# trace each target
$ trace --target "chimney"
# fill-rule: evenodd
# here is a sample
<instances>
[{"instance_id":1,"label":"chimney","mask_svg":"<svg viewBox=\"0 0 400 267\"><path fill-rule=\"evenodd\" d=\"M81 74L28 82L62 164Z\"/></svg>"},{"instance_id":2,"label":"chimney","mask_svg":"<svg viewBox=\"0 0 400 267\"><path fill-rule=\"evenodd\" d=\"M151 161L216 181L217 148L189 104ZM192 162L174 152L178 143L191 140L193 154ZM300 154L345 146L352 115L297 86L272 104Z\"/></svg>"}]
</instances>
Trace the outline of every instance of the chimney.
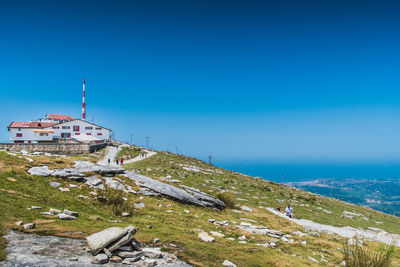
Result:
<instances>
[{"instance_id":1,"label":"chimney","mask_svg":"<svg viewBox=\"0 0 400 267\"><path fill-rule=\"evenodd\" d=\"M82 108L82 120L85 120L86 116L86 111L85 96L85 76L83 79L83 93Z\"/></svg>"}]
</instances>

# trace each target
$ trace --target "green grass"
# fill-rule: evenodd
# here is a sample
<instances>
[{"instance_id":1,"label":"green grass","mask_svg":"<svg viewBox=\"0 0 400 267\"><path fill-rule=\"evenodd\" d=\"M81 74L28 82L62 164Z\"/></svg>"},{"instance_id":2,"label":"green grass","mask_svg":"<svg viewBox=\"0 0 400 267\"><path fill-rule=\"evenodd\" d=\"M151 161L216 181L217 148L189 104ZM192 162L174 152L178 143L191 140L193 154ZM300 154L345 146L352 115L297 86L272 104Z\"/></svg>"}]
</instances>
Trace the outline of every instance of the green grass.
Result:
<instances>
[{"instance_id":1,"label":"green grass","mask_svg":"<svg viewBox=\"0 0 400 267\"><path fill-rule=\"evenodd\" d=\"M47 163L53 168L69 166L75 160L83 157L70 157L62 159L38 156L33 164L0 151L0 217L0 230L3 235L7 228L16 228L14 222L20 220L27 222L37 221L37 227L29 232L82 238L90 234L115 225L125 226L132 224L140 228L135 238L145 243L151 243L155 237L159 238L165 250L177 253L180 258L198 266L220 266L226 258L240 266L313 266L307 257L323 254L331 266L338 265L342 260L342 253L336 249L341 247L343 239L333 236L323 235L319 237L308 236L296 239L296 245L278 242L277 248L266 248L254 245L272 240L269 236L253 235L239 230L232 221L241 222L240 217L256 220L258 225L262 225L288 233L302 229L287 220L274 215L259 206L269 207L284 206L290 202L294 208L296 216L311 219L317 222L335 225L345 224L355 227L376 226L374 221L381 221L385 224L377 226L391 233L400 233L398 218L336 200L318 196L293 188L220 169L196 159L165 152L161 152L142 161L125 165L124 167L157 179L168 176L179 180L185 185L197 188L214 196L226 191L233 204L222 211L188 205L159 197L143 197L141 200L139 195L128 194L118 195L116 202L120 206L122 196L128 199L122 204L132 208L134 202L142 201L147 206L143 209L132 209L132 216L126 218L115 215L113 203L101 203L94 197L84 200L76 197L81 194L87 196L94 191L84 185L80 188L70 188L71 192L63 192L49 186L49 180L61 182L65 188L68 184L67 180L30 176L25 171L30 167L42 163ZM45 210L52 208L62 209L66 208L81 213L76 221L62 221L55 218L44 217L35 210L26 210L33 205L39 205ZM215 243L204 243L197 238L196 228L206 231L220 231L228 237L234 237L236 241L216 237ZM339 217L343 210L359 212L368 217L370 221L345 220ZM252 213L237 214L231 210L237 203L254 208ZM208 222L209 218L231 221L230 226L218 226ZM5 246L4 239L0 239L0 257L5 258ZM248 244L238 244L237 237L246 234ZM400 263L399 252L396 248L394 255L394 263ZM190 170L192 165L204 170L206 174ZM127 178L119 177L137 190L137 186ZM319 207L332 211L331 216L316 208ZM102 221L90 221L91 216L100 216ZM307 240L307 246L297 244L301 240ZM331 253L321 252L327 248ZM109 221L120 220L117 224ZM237 200L238 197L249 201ZM165 212L172 209L173 213ZM301 204L308 204L302 208ZM104 193L97 191L99 195Z\"/></svg>"}]
</instances>

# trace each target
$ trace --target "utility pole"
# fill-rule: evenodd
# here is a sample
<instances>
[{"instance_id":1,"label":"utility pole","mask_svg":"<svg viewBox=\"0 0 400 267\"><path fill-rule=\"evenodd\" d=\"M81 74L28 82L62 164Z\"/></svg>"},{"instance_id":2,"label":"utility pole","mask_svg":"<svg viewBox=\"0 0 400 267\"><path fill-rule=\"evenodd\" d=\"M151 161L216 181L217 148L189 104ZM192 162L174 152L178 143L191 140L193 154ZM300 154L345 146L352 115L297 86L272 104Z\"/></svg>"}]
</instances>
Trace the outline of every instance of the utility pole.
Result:
<instances>
[{"instance_id":1,"label":"utility pole","mask_svg":"<svg viewBox=\"0 0 400 267\"><path fill-rule=\"evenodd\" d=\"M241 162L241 172L243 175L243 162Z\"/></svg>"},{"instance_id":2,"label":"utility pole","mask_svg":"<svg viewBox=\"0 0 400 267\"><path fill-rule=\"evenodd\" d=\"M146 146L149 150L150 138L150 137L146 137Z\"/></svg>"},{"instance_id":3,"label":"utility pole","mask_svg":"<svg viewBox=\"0 0 400 267\"><path fill-rule=\"evenodd\" d=\"M178 147L175 147L176 151L176 154L178 154Z\"/></svg>"},{"instance_id":4,"label":"utility pole","mask_svg":"<svg viewBox=\"0 0 400 267\"><path fill-rule=\"evenodd\" d=\"M208 162L211 166L212 164L212 157L210 154L208 157Z\"/></svg>"},{"instance_id":5,"label":"utility pole","mask_svg":"<svg viewBox=\"0 0 400 267\"><path fill-rule=\"evenodd\" d=\"M282 173L282 184L284 184L284 180L285 176L284 178L285 175L283 171Z\"/></svg>"},{"instance_id":6,"label":"utility pole","mask_svg":"<svg viewBox=\"0 0 400 267\"><path fill-rule=\"evenodd\" d=\"M132 140L133 138L133 134L130 134L130 144L132 145L133 144Z\"/></svg>"}]
</instances>

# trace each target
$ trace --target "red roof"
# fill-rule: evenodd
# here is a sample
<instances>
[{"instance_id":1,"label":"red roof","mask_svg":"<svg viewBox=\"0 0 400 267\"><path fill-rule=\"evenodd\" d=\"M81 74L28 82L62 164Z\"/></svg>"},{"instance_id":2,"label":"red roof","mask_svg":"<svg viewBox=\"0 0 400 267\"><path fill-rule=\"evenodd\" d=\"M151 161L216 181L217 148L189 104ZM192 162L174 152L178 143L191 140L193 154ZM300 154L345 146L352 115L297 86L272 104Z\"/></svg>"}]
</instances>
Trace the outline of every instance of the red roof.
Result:
<instances>
[{"instance_id":1,"label":"red roof","mask_svg":"<svg viewBox=\"0 0 400 267\"><path fill-rule=\"evenodd\" d=\"M52 119L63 120L73 120L73 117L72 117L68 115L62 115L50 114L46 114L47 117Z\"/></svg>"},{"instance_id":2,"label":"red roof","mask_svg":"<svg viewBox=\"0 0 400 267\"><path fill-rule=\"evenodd\" d=\"M16 122L14 121L13 123L12 121L8 127L9 128L40 128L38 129L49 127L58 124L58 123L40 122Z\"/></svg>"}]
</instances>

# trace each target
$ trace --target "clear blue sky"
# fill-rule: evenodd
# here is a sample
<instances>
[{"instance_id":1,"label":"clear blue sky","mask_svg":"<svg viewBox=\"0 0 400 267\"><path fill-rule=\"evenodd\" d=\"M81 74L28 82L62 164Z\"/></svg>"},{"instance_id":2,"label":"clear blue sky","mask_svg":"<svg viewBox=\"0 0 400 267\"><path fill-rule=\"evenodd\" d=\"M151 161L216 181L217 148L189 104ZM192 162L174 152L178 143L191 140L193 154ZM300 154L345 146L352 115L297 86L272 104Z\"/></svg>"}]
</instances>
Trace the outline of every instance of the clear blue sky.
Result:
<instances>
[{"instance_id":1,"label":"clear blue sky","mask_svg":"<svg viewBox=\"0 0 400 267\"><path fill-rule=\"evenodd\" d=\"M95 122L113 129L118 139L128 141L132 132L134 143L145 144L145 136L150 136L152 145L156 148L180 152L206 159L208 155L221 160L264 160L269 162L300 161L322 162L339 161L366 162L400 162L400 19L400 5L398 1L327 1L195 1L97 1L0 1L0 8L0 130L0 140L8 140L7 125L12 121L21 121L39 118L46 113L57 113L80 117L82 77L86 76L88 117L94 116Z\"/></svg>"}]
</instances>

